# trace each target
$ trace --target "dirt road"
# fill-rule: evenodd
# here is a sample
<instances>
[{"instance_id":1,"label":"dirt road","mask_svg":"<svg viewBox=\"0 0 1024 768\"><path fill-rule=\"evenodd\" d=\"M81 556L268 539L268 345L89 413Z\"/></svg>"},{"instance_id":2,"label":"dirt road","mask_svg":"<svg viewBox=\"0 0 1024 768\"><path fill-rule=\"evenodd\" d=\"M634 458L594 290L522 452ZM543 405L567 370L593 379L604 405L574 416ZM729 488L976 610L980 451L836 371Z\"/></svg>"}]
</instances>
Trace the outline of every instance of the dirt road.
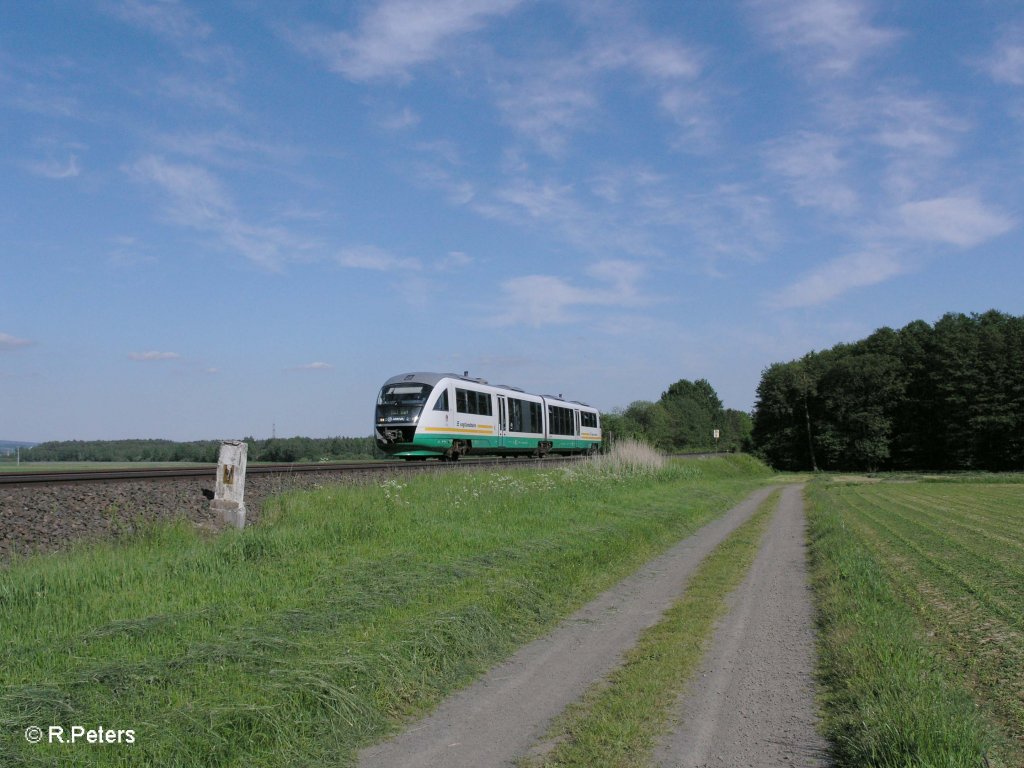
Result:
<instances>
[{"instance_id":1,"label":"dirt road","mask_svg":"<svg viewBox=\"0 0 1024 768\"><path fill-rule=\"evenodd\" d=\"M717 628L712 646L676 710L677 727L656 752L657 763L664 768L703 768L713 766L772 768L776 766L826 766L826 743L815 730L816 712L812 674L814 666L814 638L811 599L807 582L801 488L787 486L754 563L744 582L730 597L730 611Z\"/></svg>"},{"instance_id":2,"label":"dirt road","mask_svg":"<svg viewBox=\"0 0 1024 768\"><path fill-rule=\"evenodd\" d=\"M495 768L511 766L541 740L552 718L620 664L623 655L682 593L687 580L703 558L753 513L770 491L766 487L578 611L547 636L527 645L476 683L444 701L436 711L390 741L362 751L360 768ZM714 646L696 680L680 703L679 726L656 753L663 766L748 765L818 766L825 746L814 731L813 662L813 627L804 561L803 514L800 488L786 488L750 575L733 596L730 612L717 631Z\"/></svg>"}]
</instances>

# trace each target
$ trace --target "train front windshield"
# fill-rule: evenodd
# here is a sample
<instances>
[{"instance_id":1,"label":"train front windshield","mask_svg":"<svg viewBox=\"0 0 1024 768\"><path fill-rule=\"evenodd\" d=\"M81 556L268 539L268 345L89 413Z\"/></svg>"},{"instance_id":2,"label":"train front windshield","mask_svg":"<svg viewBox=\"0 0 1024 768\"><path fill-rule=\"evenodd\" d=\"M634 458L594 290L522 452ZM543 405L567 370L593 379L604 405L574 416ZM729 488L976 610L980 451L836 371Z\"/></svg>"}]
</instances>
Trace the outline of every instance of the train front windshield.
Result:
<instances>
[{"instance_id":1,"label":"train front windshield","mask_svg":"<svg viewBox=\"0 0 1024 768\"><path fill-rule=\"evenodd\" d=\"M420 414L433 388L431 385L408 382L403 383L384 386L379 394L376 410L376 420L378 424L407 423L417 423Z\"/></svg>"}]
</instances>

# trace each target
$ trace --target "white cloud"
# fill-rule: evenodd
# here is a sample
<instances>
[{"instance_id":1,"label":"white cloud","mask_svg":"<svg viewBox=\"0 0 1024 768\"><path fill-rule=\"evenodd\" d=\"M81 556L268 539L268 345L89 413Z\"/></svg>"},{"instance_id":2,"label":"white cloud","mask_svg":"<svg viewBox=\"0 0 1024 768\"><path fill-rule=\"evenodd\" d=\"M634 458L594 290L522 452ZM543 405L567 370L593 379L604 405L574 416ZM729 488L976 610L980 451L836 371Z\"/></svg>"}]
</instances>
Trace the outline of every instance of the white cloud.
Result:
<instances>
[{"instance_id":1,"label":"white cloud","mask_svg":"<svg viewBox=\"0 0 1024 768\"><path fill-rule=\"evenodd\" d=\"M702 90L693 86L686 87L676 86L664 90L659 101L660 108L673 121L681 132L674 143L674 148L683 151L694 151L703 152L714 146L717 121L712 116L708 98Z\"/></svg>"},{"instance_id":2,"label":"white cloud","mask_svg":"<svg viewBox=\"0 0 1024 768\"><path fill-rule=\"evenodd\" d=\"M1024 23L1017 23L1006 28L998 40L992 53L983 63L990 75L996 81L1018 86L1024 85Z\"/></svg>"},{"instance_id":3,"label":"white cloud","mask_svg":"<svg viewBox=\"0 0 1024 768\"><path fill-rule=\"evenodd\" d=\"M54 159L48 159L27 164L28 170L34 174L48 179L60 180L74 178L80 175L81 169L76 155L71 154L65 163Z\"/></svg>"},{"instance_id":4,"label":"white cloud","mask_svg":"<svg viewBox=\"0 0 1024 768\"><path fill-rule=\"evenodd\" d=\"M498 100L498 107L504 114L505 120L514 130L533 141L543 152L553 156L561 155L565 151L568 134L586 124L588 116L597 109L598 101L591 85L575 77L558 77L549 72L526 82L504 86Z\"/></svg>"},{"instance_id":5,"label":"white cloud","mask_svg":"<svg viewBox=\"0 0 1024 768\"><path fill-rule=\"evenodd\" d=\"M379 271L389 271L396 270L400 271L417 270L421 268L418 261L414 259L402 259L376 246L368 245L366 246L355 246L342 249L334 258L335 262L341 267Z\"/></svg>"},{"instance_id":6,"label":"white cloud","mask_svg":"<svg viewBox=\"0 0 1024 768\"><path fill-rule=\"evenodd\" d=\"M768 302L773 308L786 309L812 306L824 304L851 290L878 284L906 272L907 268L889 253L865 251L837 258L813 270L774 296Z\"/></svg>"},{"instance_id":7,"label":"white cloud","mask_svg":"<svg viewBox=\"0 0 1024 768\"><path fill-rule=\"evenodd\" d=\"M171 163L153 154L140 159L124 170L137 180L154 184L164 192L168 199L165 211L170 220L178 224L214 235L221 246L240 254L267 269L277 270L286 259L311 247L284 229L252 225L243 220L236 211L233 200L219 179L204 168L193 164Z\"/></svg>"},{"instance_id":8,"label":"white cloud","mask_svg":"<svg viewBox=\"0 0 1024 768\"><path fill-rule=\"evenodd\" d=\"M765 163L770 170L783 176L795 200L799 205L819 207L838 213L850 213L858 207L858 196L844 179L845 161L840 158L842 143L837 137L808 132L801 132L796 136L770 143L764 150Z\"/></svg>"},{"instance_id":9,"label":"white cloud","mask_svg":"<svg viewBox=\"0 0 1024 768\"><path fill-rule=\"evenodd\" d=\"M912 237L924 240L935 241L968 248L1004 234L1016 226L1016 221L1010 217L987 208L975 198L952 196L902 204L899 208L898 213L907 234Z\"/></svg>"},{"instance_id":10,"label":"white cloud","mask_svg":"<svg viewBox=\"0 0 1024 768\"><path fill-rule=\"evenodd\" d=\"M788 55L794 56L801 65L810 64L810 71L829 76L846 75L855 70L863 60L892 44L901 34L897 31L873 26L868 19L869 11L865 4L856 0L751 0L748 4L755 14L757 21L775 48Z\"/></svg>"},{"instance_id":11,"label":"white cloud","mask_svg":"<svg viewBox=\"0 0 1024 768\"><path fill-rule=\"evenodd\" d=\"M174 352L158 351L147 351L143 352L134 352L129 354L129 359L136 361L157 361L179 359L180 355Z\"/></svg>"},{"instance_id":12,"label":"white cloud","mask_svg":"<svg viewBox=\"0 0 1024 768\"><path fill-rule=\"evenodd\" d=\"M505 15L513 11L522 0L386 0L364 17L357 33L310 30L292 35L292 39L302 50L323 60L329 68L351 79L360 81L387 78L407 79L412 68L446 55L453 49L453 40L481 28L491 17Z\"/></svg>"},{"instance_id":13,"label":"white cloud","mask_svg":"<svg viewBox=\"0 0 1024 768\"><path fill-rule=\"evenodd\" d=\"M119 0L115 2L107 2L102 5L108 12L125 22L169 40L179 42L207 39L212 29L196 17L192 11L176 0L160 0L156 2L146 2L146 0Z\"/></svg>"},{"instance_id":14,"label":"white cloud","mask_svg":"<svg viewBox=\"0 0 1024 768\"><path fill-rule=\"evenodd\" d=\"M34 342L5 333L0 332L0 350L7 350L25 347L33 344Z\"/></svg>"},{"instance_id":15,"label":"white cloud","mask_svg":"<svg viewBox=\"0 0 1024 768\"><path fill-rule=\"evenodd\" d=\"M289 371L326 371L333 370L334 366L325 362L317 361L305 365L301 365L286 369Z\"/></svg>"},{"instance_id":16,"label":"white cloud","mask_svg":"<svg viewBox=\"0 0 1024 768\"><path fill-rule=\"evenodd\" d=\"M554 156L563 155L572 131L587 128L601 108L601 78L610 74L626 72L642 76L639 84L653 87L663 110L685 129L687 136L700 136L708 120L705 101L691 84L701 73L701 58L687 47L673 40L659 38L623 19L614 19L611 23L601 26L581 51L560 57L548 57L507 73L497 88L499 108L512 128L533 142L545 153Z\"/></svg>"},{"instance_id":17,"label":"white cloud","mask_svg":"<svg viewBox=\"0 0 1024 768\"><path fill-rule=\"evenodd\" d=\"M237 113L241 111L237 97L232 94L225 83L216 81L191 78L175 75L162 78L159 82L159 89L162 94L168 97L200 108L218 110L231 113Z\"/></svg>"},{"instance_id":18,"label":"white cloud","mask_svg":"<svg viewBox=\"0 0 1024 768\"><path fill-rule=\"evenodd\" d=\"M473 258L465 253L460 251L451 251L436 263L435 268L440 271L450 271L462 269L467 267L473 263Z\"/></svg>"},{"instance_id":19,"label":"white cloud","mask_svg":"<svg viewBox=\"0 0 1024 768\"><path fill-rule=\"evenodd\" d=\"M233 217L233 204L219 179L202 167L190 164L171 163L156 155L150 155L140 159L126 170L137 179L152 182L164 190L170 197L169 213L177 222L200 228L209 227Z\"/></svg>"},{"instance_id":20,"label":"white cloud","mask_svg":"<svg viewBox=\"0 0 1024 768\"><path fill-rule=\"evenodd\" d=\"M647 272L640 264L619 260L605 260L592 265L587 271L597 284L577 285L563 278L550 275L529 275L506 280L501 285L503 313L490 319L493 324L503 326L523 324L537 327L549 324L562 324L578 321L575 310L586 307L634 307L648 304L651 300L641 295L636 285Z\"/></svg>"},{"instance_id":21,"label":"white cloud","mask_svg":"<svg viewBox=\"0 0 1024 768\"><path fill-rule=\"evenodd\" d=\"M391 113L379 119L378 124L387 131L396 132L405 130L413 127L419 124L421 120L420 115L408 107L405 107L399 111Z\"/></svg>"},{"instance_id":22,"label":"white cloud","mask_svg":"<svg viewBox=\"0 0 1024 768\"><path fill-rule=\"evenodd\" d=\"M876 97L861 101L860 108L872 131L871 138L881 145L900 152L914 152L938 156L952 155L956 149L955 135L966 132L971 126L966 120L949 114L941 104L930 98L904 95L891 91L884 91Z\"/></svg>"}]
</instances>

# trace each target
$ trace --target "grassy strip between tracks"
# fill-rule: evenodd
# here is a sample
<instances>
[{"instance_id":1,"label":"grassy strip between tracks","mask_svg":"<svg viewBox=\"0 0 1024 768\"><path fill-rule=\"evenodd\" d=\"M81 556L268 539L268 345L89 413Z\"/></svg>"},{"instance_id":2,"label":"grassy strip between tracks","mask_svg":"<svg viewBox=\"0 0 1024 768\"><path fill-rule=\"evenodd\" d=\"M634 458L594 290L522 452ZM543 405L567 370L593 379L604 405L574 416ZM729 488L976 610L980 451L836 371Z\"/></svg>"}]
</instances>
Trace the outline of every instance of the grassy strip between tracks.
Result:
<instances>
[{"instance_id":1,"label":"grassy strip between tracks","mask_svg":"<svg viewBox=\"0 0 1024 768\"><path fill-rule=\"evenodd\" d=\"M973 487L909 482L853 485L816 481L809 486L812 576L819 611L821 668L825 690L825 725L841 766L930 766L947 768L1024 765L1024 719L1019 698L1024 682L1022 659L1020 556L1023 539L1019 489L985 482Z\"/></svg>"},{"instance_id":2,"label":"grassy strip between tracks","mask_svg":"<svg viewBox=\"0 0 1024 768\"><path fill-rule=\"evenodd\" d=\"M776 509L781 491L775 491L762 503L754 515L727 538L705 560L689 580L684 595L665 614L662 621L645 631L622 665L607 681L595 685L581 700L555 721L541 749L550 748L546 754L531 756L521 761L522 768L624 768L649 765L656 738L666 730L670 708L702 659L717 621L726 612L728 595L742 582L755 558L771 513Z\"/></svg>"},{"instance_id":3,"label":"grassy strip between tracks","mask_svg":"<svg viewBox=\"0 0 1024 768\"><path fill-rule=\"evenodd\" d=\"M15 562L0 572L0 760L3 766L286 766L351 764L358 748L384 737L499 660L653 556L730 507L771 475L761 464L741 456L695 461L673 461L658 470L536 469L429 474L360 487L338 486L283 496L258 527L206 537L183 525L153 528L127 544L83 546L71 552ZM49 743L49 726L112 732L134 730L132 744ZM44 743L28 744L26 728L43 728Z\"/></svg>"}]
</instances>

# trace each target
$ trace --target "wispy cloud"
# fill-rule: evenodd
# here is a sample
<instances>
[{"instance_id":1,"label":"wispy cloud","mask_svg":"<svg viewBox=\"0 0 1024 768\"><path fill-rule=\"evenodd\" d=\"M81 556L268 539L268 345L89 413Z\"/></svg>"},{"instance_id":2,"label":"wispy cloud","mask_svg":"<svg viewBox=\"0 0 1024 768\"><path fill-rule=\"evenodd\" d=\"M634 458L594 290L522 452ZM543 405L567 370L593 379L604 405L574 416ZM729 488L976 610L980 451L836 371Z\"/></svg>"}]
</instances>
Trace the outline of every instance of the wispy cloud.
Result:
<instances>
[{"instance_id":1,"label":"wispy cloud","mask_svg":"<svg viewBox=\"0 0 1024 768\"><path fill-rule=\"evenodd\" d=\"M1006 233L1016 226L1016 221L1007 215L988 208L976 198L967 196L951 196L902 204L899 209L899 216L909 236L919 239L933 241L967 248L975 246Z\"/></svg>"},{"instance_id":2,"label":"wispy cloud","mask_svg":"<svg viewBox=\"0 0 1024 768\"><path fill-rule=\"evenodd\" d=\"M864 125L868 139L882 146L900 153L914 153L920 155L947 156L956 152L958 136L971 129L970 123L963 118L952 114L936 99L886 88L875 96L868 98L858 98L856 105L850 105L849 111L858 113L859 121Z\"/></svg>"},{"instance_id":3,"label":"wispy cloud","mask_svg":"<svg viewBox=\"0 0 1024 768\"><path fill-rule=\"evenodd\" d=\"M81 172L78 157L71 153L65 162L51 158L28 163L26 167L32 173L38 176L55 180L71 179L79 176Z\"/></svg>"},{"instance_id":4,"label":"wispy cloud","mask_svg":"<svg viewBox=\"0 0 1024 768\"><path fill-rule=\"evenodd\" d=\"M869 6L859 0L749 0L748 6L753 12L754 18L774 48L791 57L808 73L832 77L847 75L855 71L864 60L891 45L901 36L901 32L876 26L871 23Z\"/></svg>"},{"instance_id":5,"label":"wispy cloud","mask_svg":"<svg viewBox=\"0 0 1024 768\"><path fill-rule=\"evenodd\" d=\"M1024 22L1019 22L1009 25L1002 31L991 54L982 62L983 66L994 80L1005 83L1018 86L1024 85Z\"/></svg>"},{"instance_id":6,"label":"wispy cloud","mask_svg":"<svg viewBox=\"0 0 1024 768\"><path fill-rule=\"evenodd\" d=\"M379 118L378 123L383 129L392 132L404 131L419 124L421 120L420 115L409 107L403 107L401 110L393 111Z\"/></svg>"},{"instance_id":7,"label":"wispy cloud","mask_svg":"<svg viewBox=\"0 0 1024 768\"><path fill-rule=\"evenodd\" d=\"M13 336L9 334L0 332L0 350L11 350L25 347L33 345L35 343L30 340Z\"/></svg>"},{"instance_id":8,"label":"wispy cloud","mask_svg":"<svg viewBox=\"0 0 1024 768\"><path fill-rule=\"evenodd\" d=\"M811 271L775 295L768 302L771 307L779 309L788 309L813 306L824 304L852 290L878 284L906 272L907 268L892 254L882 251L849 254L830 261Z\"/></svg>"},{"instance_id":9,"label":"wispy cloud","mask_svg":"<svg viewBox=\"0 0 1024 768\"><path fill-rule=\"evenodd\" d=\"M390 271L394 270L405 271L420 269L420 264L416 259L400 258L377 246L366 245L344 248L335 256L334 261L342 267L375 271Z\"/></svg>"},{"instance_id":10,"label":"wispy cloud","mask_svg":"<svg viewBox=\"0 0 1024 768\"><path fill-rule=\"evenodd\" d=\"M572 282L564 278L550 275L529 275L505 280L501 286L503 312L488 319L492 324L501 326L520 325L539 326L575 322L580 319L577 310L587 307L636 307L651 303L652 299L641 294L638 284L647 271L640 264L619 260L606 260L595 264L586 271L591 279L590 285Z\"/></svg>"},{"instance_id":11,"label":"wispy cloud","mask_svg":"<svg viewBox=\"0 0 1024 768\"><path fill-rule=\"evenodd\" d=\"M357 81L387 78L408 79L413 68L446 55L453 49L453 41L484 26L491 18L508 14L520 4L521 0L385 0L366 15L355 33L308 28L291 34L292 41L303 51L320 59L332 70Z\"/></svg>"},{"instance_id":12,"label":"wispy cloud","mask_svg":"<svg viewBox=\"0 0 1024 768\"><path fill-rule=\"evenodd\" d=\"M597 109L599 101L591 86L575 76L560 75L549 68L540 68L547 73L520 83L509 83L502 86L498 104L506 122L518 133L528 138L547 154L556 156L563 153L567 144L569 134L587 123L587 116Z\"/></svg>"},{"instance_id":13,"label":"wispy cloud","mask_svg":"<svg viewBox=\"0 0 1024 768\"><path fill-rule=\"evenodd\" d=\"M787 186L798 205L819 207L838 213L850 213L858 207L858 194L845 182L844 173L846 163L840 156L842 142L838 137L804 131L794 136L769 143L763 151L765 162L770 170L784 177Z\"/></svg>"},{"instance_id":14,"label":"wispy cloud","mask_svg":"<svg viewBox=\"0 0 1024 768\"><path fill-rule=\"evenodd\" d=\"M107 12L125 22L174 42L187 42L207 39L211 32L210 26L201 20L188 8L176 0L159 0L155 2L144 0L111 0L101 5Z\"/></svg>"},{"instance_id":15,"label":"wispy cloud","mask_svg":"<svg viewBox=\"0 0 1024 768\"><path fill-rule=\"evenodd\" d=\"M167 199L165 214L175 223L214 235L219 245L239 254L268 269L278 270L287 259L309 250L310 244L279 228L252 225L243 220L237 212L232 198L218 178L203 167L193 164L170 162L156 155L147 155L128 167L126 171L137 180L154 184L163 191Z\"/></svg>"},{"instance_id":16,"label":"wispy cloud","mask_svg":"<svg viewBox=\"0 0 1024 768\"><path fill-rule=\"evenodd\" d=\"M618 26L610 25L593 32L583 49L501 70L501 78L496 87L497 105L507 124L547 154L558 157L565 151L572 133L587 129L593 117L603 108L602 89L604 78L623 72L636 76L633 87L642 90L646 88L655 94L654 100L683 130L684 135L691 140L704 136L708 122L706 101L693 84L702 71L703 62L698 54L678 41L659 37L631 23L620 20Z\"/></svg>"},{"instance_id":17,"label":"wispy cloud","mask_svg":"<svg viewBox=\"0 0 1024 768\"><path fill-rule=\"evenodd\" d=\"M145 362L152 361L159 361L180 359L180 354L173 352L151 350L153 351L133 352L128 355L129 359L136 361L141 361Z\"/></svg>"},{"instance_id":18,"label":"wispy cloud","mask_svg":"<svg viewBox=\"0 0 1024 768\"><path fill-rule=\"evenodd\" d=\"M335 366L321 361L318 361L285 369L288 371L315 371L320 372L333 370Z\"/></svg>"},{"instance_id":19,"label":"wispy cloud","mask_svg":"<svg viewBox=\"0 0 1024 768\"><path fill-rule=\"evenodd\" d=\"M451 251L435 263L435 268L440 271L453 271L466 268L473 263L473 258L464 252L458 251Z\"/></svg>"},{"instance_id":20,"label":"wispy cloud","mask_svg":"<svg viewBox=\"0 0 1024 768\"><path fill-rule=\"evenodd\" d=\"M158 85L160 93L167 97L199 108L237 114L241 109L238 98L231 90L228 82L175 75L169 75L161 78Z\"/></svg>"}]
</instances>

